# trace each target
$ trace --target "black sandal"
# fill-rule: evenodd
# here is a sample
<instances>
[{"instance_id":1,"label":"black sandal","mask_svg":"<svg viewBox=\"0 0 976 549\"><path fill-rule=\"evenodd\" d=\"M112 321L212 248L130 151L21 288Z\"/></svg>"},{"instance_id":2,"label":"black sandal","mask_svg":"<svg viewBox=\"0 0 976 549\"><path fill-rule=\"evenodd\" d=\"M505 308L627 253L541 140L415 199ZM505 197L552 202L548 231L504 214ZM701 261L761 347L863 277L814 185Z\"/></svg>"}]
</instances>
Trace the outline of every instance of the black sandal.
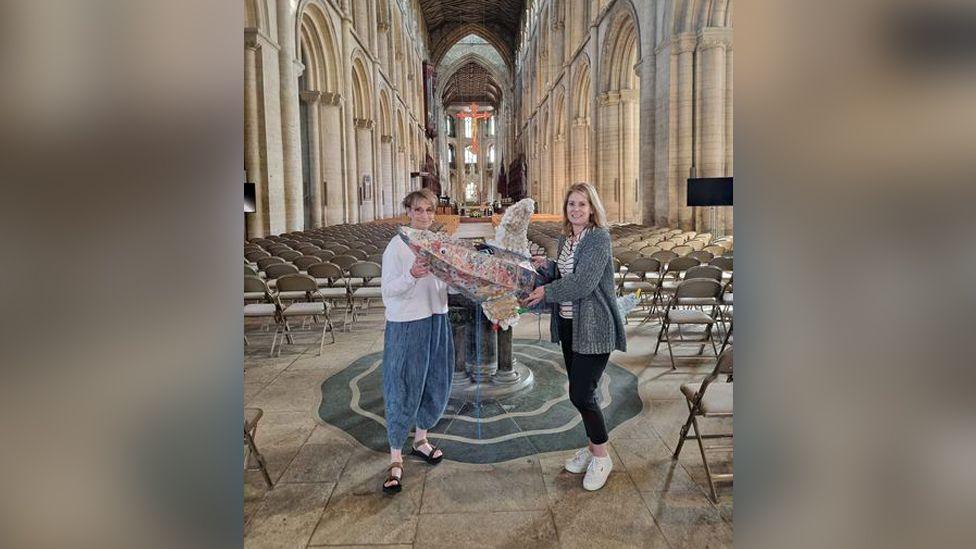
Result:
<instances>
[{"instance_id":1,"label":"black sandal","mask_svg":"<svg viewBox=\"0 0 976 549\"><path fill-rule=\"evenodd\" d=\"M431 450L429 454L425 454L417 448L429 443L426 438L421 440L415 441L412 447L411 455L415 455L420 457L428 463L433 465L438 463L444 458L443 450L440 455L436 457L432 457L438 449L438 447L431 444Z\"/></svg>"},{"instance_id":2,"label":"black sandal","mask_svg":"<svg viewBox=\"0 0 976 549\"><path fill-rule=\"evenodd\" d=\"M393 462L387 469L387 477L383 484L383 492L386 494L395 494L400 492L402 488L401 478L403 474L403 469L402 462ZM399 468L401 472L401 476L399 477L392 475L392 469ZM392 482L396 484L388 484Z\"/></svg>"}]
</instances>

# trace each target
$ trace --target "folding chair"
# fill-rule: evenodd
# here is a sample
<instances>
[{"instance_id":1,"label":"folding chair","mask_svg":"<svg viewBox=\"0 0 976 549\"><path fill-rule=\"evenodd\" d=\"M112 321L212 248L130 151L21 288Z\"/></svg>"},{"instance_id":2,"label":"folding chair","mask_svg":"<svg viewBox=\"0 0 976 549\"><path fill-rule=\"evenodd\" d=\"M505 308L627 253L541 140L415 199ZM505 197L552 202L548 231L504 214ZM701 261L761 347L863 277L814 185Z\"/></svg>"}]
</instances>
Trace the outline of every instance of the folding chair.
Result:
<instances>
[{"instance_id":1,"label":"folding chair","mask_svg":"<svg viewBox=\"0 0 976 549\"><path fill-rule=\"evenodd\" d=\"M276 254L279 257L289 262L302 257L303 253L295 250L285 250L287 251L282 251Z\"/></svg>"},{"instance_id":2,"label":"folding chair","mask_svg":"<svg viewBox=\"0 0 976 549\"><path fill-rule=\"evenodd\" d=\"M655 307L663 306L666 303L668 296L672 295L680 282L684 277L685 272L692 267L700 265L698 260L685 256L687 257L677 257L665 263L656 295L654 301Z\"/></svg>"},{"instance_id":3,"label":"folding chair","mask_svg":"<svg viewBox=\"0 0 976 549\"><path fill-rule=\"evenodd\" d=\"M265 281L257 277L245 275L244 280L244 299L243 314L244 318L258 318L273 319L275 328L270 351L270 356L274 356L274 349L276 345L280 326L283 325L280 304L277 299L271 292ZM249 344L245 333L244 338L245 345ZM286 333L285 337L290 339L290 335Z\"/></svg>"},{"instance_id":4,"label":"folding chair","mask_svg":"<svg viewBox=\"0 0 976 549\"><path fill-rule=\"evenodd\" d=\"M349 285L349 310L352 316L351 322L355 323L357 319L356 308L356 302L361 300L362 304L360 308L364 314L368 313L369 304L371 299L382 299L381 286L382 267L376 263L364 261L353 264L349 269Z\"/></svg>"},{"instance_id":5,"label":"folding chair","mask_svg":"<svg viewBox=\"0 0 976 549\"><path fill-rule=\"evenodd\" d=\"M301 271L307 271L308 267L314 264L321 263L322 261L319 257L312 255L305 255L295 259L292 263Z\"/></svg>"},{"instance_id":6,"label":"folding chair","mask_svg":"<svg viewBox=\"0 0 976 549\"><path fill-rule=\"evenodd\" d=\"M327 328L332 335L332 343L336 343L334 329L328 310L330 306L324 294L320 292L315 279L311 276L299 274L287 274L278 279L279 296L284 295L295 301L283 307L281 314L285 330L289 330L288 319L292 317L306 317L316 320L318 316L323 316L325 320L320 338L320 344L319 355L321 355L324 344L324 336Z\"/></svg>"},{"instance_id":7,"label":"folding chair","mask_svg":"<svg viewBox=\"0 0 976 549\"><path fill-rule=\"evenodd\" d=\"M268 266L264 271L267 277L268 285L272 288L277 288L277 280L282 276L290 274L299 274L299 268L289 263L282 263L280 264L273 264Z\"/></svg>"},{"instance_id":8,"label":"folding chair","mask_svg":"<svg viewBox=\"0 0 976 549\"><path fill-rule=\"evenodd\" d=\"M657 293L661 275L661 264L658 260L648 257L641 257L633 261L628 267L628 277L634 276L632 279L625 278L622 282L619 293L623 294L632 291L641 290L642 295L640 305L645 305L649 299L652 306L654 297ZM640 321L639 326L650 319L653 307L649 307L645 315Z\"/></svg>"},{"instance_id":9,"label":"folding chair","mask_svg":"<svg viewBox=\"0 0 976 549\"><path fill-rule=\"evenodd\" d=\"M707 264L714 256L712 253L701 250L695 250L686 255L689 257L692 257L698 260L704 264Z\"/></svg>"},{"instance_id":10,"label":"folding chair","mask_svg":"<svg viewBox=\"0 0 976 549\"><path fill-rule=\"evenodd\" d=\"M351 249L344 253L346 255L354 257L359 260L366 260L369 254L361 249Z\"/></svg>"},{"instance_id":11,"label":"folding chair","mask_svg":"<svg viewBox=\"0 0 976 549\"><path fill-rule=\"evenodd\" d=\"M245 447L244 452L244 470L252 470L256 469L260 470L266 484L269 489L273 488L273 483L270 477L264 457L258 449L254 439L255 437L257 425L263 414L263 410L259 408L244 408L244 423L243 427ZM256 466L249 465L252 457L256 463Z\"/></svg>"},{"instance_id":12,"label":"folding chair","mask_svg":"<svg viewBox=\"0 0 976 549\"><path fill-rule=\"evenodd\" d=\"M721 283L723 274L722 270L716 267L708 265L699 265L688 268L685 272L684 277L685 280L695 278L707 278L715 280Z\"/></svg>"},{"instance_id":13,"label":"folding chair","mask_svg":"<svg viewBox=\"0 0 976 549\"><path fill-rule=\"evenodd\" d=\"M263 271L269 266L275 264L281 264L286 262L282 258L273 256L266 257L262 257L255 260L259 270Z\"/></svg>"},{"instance_id":14,"label":"folding chair","mask_svg":"<svg viewBox=\"0 0 976 549\"><path fill-rule=\"evenodd\" d=\"M244 257L248 262L256 264L259 259L267 257L273 257L268 252L261 250L252 250L245 253Z\"/></svg>"},{"instance_id":15,"label":"folding chair","mask_svg":"<svg viewBox=\"0 0 976 549\"><path fill-rule=\"evenodd\" d=\"M356 257L349 255L338 255L329 260L330 262L339 266L347 273L349 268L354 264L360 261L360 259Z\"/></svg>"},{"instance_id":16,"label":"folding chair","mask_svg":"<svg viewBox=\"0 0 976 549\"><path fill-rule=\"evenodd\" d=\"M700 382L682 384L680 389L685 398L690 414L681 429L678 442L672 458L677 460L685 440L696 439L698 444L710 490L711 498L716 504L718 500L715 487L716 482L730 482L734 479L732 473L718 474L711 471L706 453L715 451L728 452L734 451L732 445L705 447L704 439L732 439L733 433L717 433L703 434L697 418L733 418L733 382L717 382L718 375L725 375L731 378L733 371L733 348L730 346L719 355L714 370ZM689 428L694 430L694 435L688 435Z\"/></svg>"},{"instance_id":17,"label":"folding chair","mask_svg":"<svg viewBox=\"0 0 976 549\"><path fill-rule=\"evenodd\" d=\"M668 348L672 369L676 369L670 332L671 325L678 327L679 339L673 343L692 343L700 345L699 355L703 354L706 344L710 342L717 357L718 351L712 336L712 330L714 326L722 287L720 283L710 278L697 278L681 280L663 313L661 326L653 354L657 354L661 341L666 342ZM686 340L681 332L681 326L700 325L705 326L702 338L695 340ZM711 308L711 313L705 312L704 308Z\"/></svg>"}]
</instances>

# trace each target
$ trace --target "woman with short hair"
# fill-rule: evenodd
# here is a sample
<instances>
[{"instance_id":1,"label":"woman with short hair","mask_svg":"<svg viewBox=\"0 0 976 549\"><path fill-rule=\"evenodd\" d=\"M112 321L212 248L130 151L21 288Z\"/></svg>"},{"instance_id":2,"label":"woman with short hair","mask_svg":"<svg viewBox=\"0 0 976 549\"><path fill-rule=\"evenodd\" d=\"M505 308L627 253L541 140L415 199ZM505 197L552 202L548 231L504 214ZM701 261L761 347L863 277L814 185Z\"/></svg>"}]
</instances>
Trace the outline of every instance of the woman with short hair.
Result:
<instances>
[{"instance_id":1,"label":"woman with short hair","mask_svg":"<svg viewBox=\"0 0 976 549\"><path fill-rule=\"evenodd\" d=\"M413 252L400 236L396 234L387 246L383 255L381 291L385 308L386 321L382 370L384 402L391 461L383 487L384 493L398 493L402 487L401 479L403 474L402 449L411 428L416 427L411 453L432 464L440 463L444 452L427 442L427 431L436 425L446 408L451 388L454 365L454 350L451 326L448 318L447 285L429 273L427 262ZM407 194L402 203L413 229L429 230L434 220L437 197L427 188Z\"/></svg>"}]
</instances>

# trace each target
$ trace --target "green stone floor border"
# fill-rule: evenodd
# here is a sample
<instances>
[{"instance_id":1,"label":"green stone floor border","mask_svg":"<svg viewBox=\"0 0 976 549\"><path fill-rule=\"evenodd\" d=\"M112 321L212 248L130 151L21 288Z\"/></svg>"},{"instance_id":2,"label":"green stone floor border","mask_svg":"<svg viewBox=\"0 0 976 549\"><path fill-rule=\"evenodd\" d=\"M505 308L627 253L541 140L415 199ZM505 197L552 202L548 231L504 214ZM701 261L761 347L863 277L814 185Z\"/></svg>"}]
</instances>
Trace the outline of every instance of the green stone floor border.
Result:
<instances>
[{"instance_id":1,"label":"green stone floor border","mask_svg":"<svg viewBox=\"0 0 976 549\"><path fill-rule=\"evenodd\" d=\"M442 419L429 433L428 438L444 450L446 459L468 463L497 463L535 454L579 448L586 444L586 435L580 416L568 399L568 384L560 348L557 344L524 339L514 340L513 348L516 359L534 372L535 384L529 391L496 399L476 399L471 402L451 401ZM388 451L384 414L381 373L382 351L361 357L323 383L319 415L324 421L345 431L366 447L382 452ZM641 412L642 404L637 388L637 376L610 361L598 389L598 396L609 431Z\"/></svg>"}]
</instances>

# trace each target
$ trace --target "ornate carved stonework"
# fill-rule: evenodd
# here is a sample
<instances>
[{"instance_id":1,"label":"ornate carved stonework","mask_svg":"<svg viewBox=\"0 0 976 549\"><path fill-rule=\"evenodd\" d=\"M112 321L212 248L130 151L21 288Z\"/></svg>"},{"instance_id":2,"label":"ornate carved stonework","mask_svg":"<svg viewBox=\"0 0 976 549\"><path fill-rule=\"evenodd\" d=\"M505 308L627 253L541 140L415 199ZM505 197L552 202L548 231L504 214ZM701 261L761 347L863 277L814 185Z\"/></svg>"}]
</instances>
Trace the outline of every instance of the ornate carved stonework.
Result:
<instances>
[{"instance_id":1,"label":"ornate carved stonework","mask_svg":"<svg viewBox=\"0 0 976 549\"><path fill-rule=\"evenodd\" d=\"M380 138L382 143L392 143L393 139L393 135L381 135Z\"/></svg>"},{"instance_id":2,"label":"ornate carved stonework","mask_svg":"<svg viewBox=\"0 0 976 549\"><path fill-rule=\"evenodd\" d=\"M258 30L254 28L248 28L244 30L244 34L245 48L252 49L256 49L259 47L258 40Z\"/></svg>"},{"instance_id":3,"label":"ornate carved stonework","mask_svg":"<svg viewBox=\"0 0 976 549\"><path fill-rule=\"evenodd\" d=\"M601 94L598 96L598 100L601 105L615 105L621 101L621 93L619 92L610 91Z\"/></svg>"},{"instance_id":4,"label":"ornate carved stonework","mask_svg":"<svg viewBox=\"0 0 976 549\"><path fill-rule=\"evenodd\" d=\"M322 94L318 91L307 90L299 92L299 97L303 102L313 104L317 102L321 98Z\"/></svg>"},{"instance_id":5,"label":"ornate carved stonework","mask_svg":"<svg viewBox=\"0 0 976 549\"><path fill-rule=\"evenodd\" d=\"M370 119L354 118L354 126L358 129L364 129L371 130L374 126L374 121Z\"/></svg>"},{"instance_id":6,"label":"ornate carved stonework","mask_svg":"<svg viewBox=\"0 0 976 549\"><path fill-rule=\"evenodd\" d=\"M731 29L725 28L707 28L702 30L698 37L699 43L699 49L704 50L715 48L719 48L728 49L731 44Z\"/></svg>"},{"instance_id":7,"label":"ornate carved stonework","mask_svg":"<svg viewBox=\"0 0 976 549\"><path fill-rule=\"evenodd\" d=\"M342 101L342 97L340 93L326 92L321 92L320 100L323 105L336 106L340 105Z\"/></svg>"},{"instance_id":8,"label":"ornate carved stonework","mask_svg":"<svg viewBox=\"0 0 976 549\"><path fill-rule=\"evenodd\" d=\"M672 54L677 55L684 53L693 52L698 42L698 37L692 33L683 33L675 36L672 40Z\"/></svg>"}]
</instances>

